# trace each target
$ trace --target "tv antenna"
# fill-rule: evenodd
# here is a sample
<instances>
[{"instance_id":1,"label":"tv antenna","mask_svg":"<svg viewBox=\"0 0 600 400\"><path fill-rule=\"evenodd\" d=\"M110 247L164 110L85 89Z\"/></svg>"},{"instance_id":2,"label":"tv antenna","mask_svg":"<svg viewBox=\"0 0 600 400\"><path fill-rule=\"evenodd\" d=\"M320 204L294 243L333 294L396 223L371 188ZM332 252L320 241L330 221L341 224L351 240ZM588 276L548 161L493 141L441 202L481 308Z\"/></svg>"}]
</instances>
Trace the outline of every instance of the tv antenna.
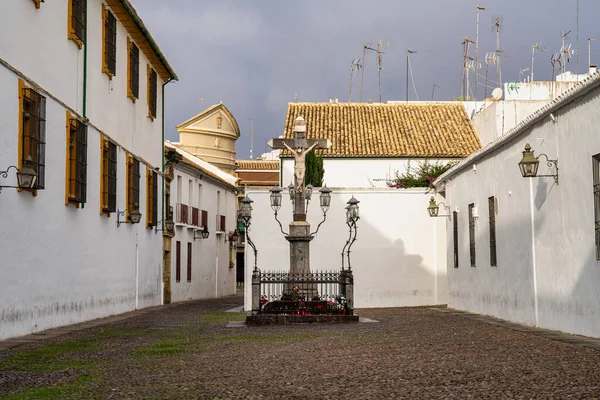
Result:
<instances>
[{"instance_id":1,"label":"tv antenna","mask_svg":"<svg viewBox=\"0 0 600 400\"><path fill-rule=\"evenodd\" d=\"M468 97L469 89L469 70L468 65L469 61L474 59L468 55L469 45L475 43L467 37L460 43L463 45L463 69L461 89L461 95L464 101L466 101Z\"/></svg>"},{"instance_id":2,"label":"tv antenna","mask_svg":"<svg viewBox=\"0 0 600 400\"><path fill-rule=\"evenodd\" d=\"M254 131L254 118L247 118L245 119L250 120L250 160L254 159L253 158L253 151Z\"/></svg>"},{"instance_id":3,"label":"tv antenna","mask_svg":"<svg viewBox=\"0 0 600 400\"><path fill-rule=\"evenodd\" d=\"M484 95L484 99L487 99L488 77L488 73L490 63L494 65L495 65L497 56L495 52L491 52L493 53L486 53L485 60L486 67L485 84Z\"/></svg>"},{"instance_id":4,"label":"tv antenna","mask_svg":"<svg viewBox=\"0 0 600 400\"><path fill-rule=\"evenodd\" d=\"M363 50L363 67L361 87L361 102L362 100L362 90L364 79L364 62L366 55L367 50L373 51L376 53L378 70L378 81L379 99L380 103L382 101L381 84L381 70L385 68L382 65L382 54L386 54L381 50L386 44L381 40L377 43L377 48L373 48L370 44L364 45ZM391 46L387 42L387 47Z\"/></svg>"},{"instance_id":5,"label":"tv antenna","mask_svg":"<svg viewBox=\"0 0 600 400\"><path fill-rule=\"evenodd\" d=\"M542 46L542 42L537 42L532 45L532 55L531 72L530 81L533 82L534 78L534 61L535 53L538 52L545 52L549 50L546 47Z\"/></svg>"},{"instance_id":6,"label":"tv antenna","mask_svg":"<svg viewBox=\"0 0 600 400\"><path fill-rule=\"evenodd\" d=\"M415 54L418 52L408 49L406 51L406 102L408 102L408 88L409 70L411 75L413 86L414 91L418 101L418 96L414 82L414 77L412 74L412 70L410 62L410 54Z\"/></svg>"},{"instance_id":7,"label":"tv antenna","mask_svg":"<svg viewBox=\"0 0 600 400\"><path fill-rule=\"evenodd\" d=\"M349 100L347 101L351 102L352 86L353 82L356 72L362 68L361 62L361 58L357 58L359 59L354 59L351 64L350 82L349 95Z\"/></svg>"},{"instance_id":8,"label":"tv antenna","mask_svg":"<svg viewBox=\"0 0 600 400\"><path fill-rule=\"evenodd\" d=\"M434 101L434 96L436 86L438 88L440 88L440 86L434 83L433 85L432 92L432 101Z\"/></svg>"},{"instance_id":9,"label":"tv antenna","mask_svg":"<svg viewBox=\"0 0 600 400\"><path fill-rule=\"evenodd\" d=\"M528 67L524 67L526 68L521 67L519 71L519 81L523 80L522 79L522 75L524 75L524 73L530 71L530 68Z\"/></svg>"},{"instance_id":10,"label":"tv antenna","mask_svg":"<svg viewBox=\"0 0 600 400\"><path fill-rule=\"evenodd\" d=\"M552 72L552 81L555 81L556 79L555 73L556 65L558 64L560 69L561 68L562 62L561 63L562 55L559 51L559 53L555 53L551 56Z\"/></svg>"},{"instance_id":11,"label":"tv antenna","mask_svg":"<svg viewBox=\"0 0 600 400\"><path fill-rule=\"evenodd\" d=\"M561 41L562 43L560 52L561 54L561 73L566 73L566 64L570 61L571 55L575 53L571 48L571 44L564 43L568 40L570 40L568 36L572 30L570 30L561 34Z\"/></svg>"},{"instance_id":12,"label":"tv antenna","mask_svg":"<svg viewBox=\"0 0 600 400\"><path fill-rule=\"evenodd\" d=\"M496 72L497 75L496 80L498 85L502 86L501 66L500 59L500 54L502 51L500 48L500 34L503 29L503 19L501 15L497 15L492 17L492 29L496 35Z\"/></svg>"},{"instance_id":13,"label":"tv antenna","mask_svg":"<svg viewBox=\"0 0 600 400\"><path fill-rule=\"evenodd\" d=\"M479 73L478 72L481 67L479 60L479 15L480 11L486 10L484 9L486 8L479 5L477 5L476 8L476 35L475 44L476 48L475 61L475 77L476 81L475 90L475 95L474 93L475 100L477 100L477 96L478 78Z\"/></svg>"}]
</instances>

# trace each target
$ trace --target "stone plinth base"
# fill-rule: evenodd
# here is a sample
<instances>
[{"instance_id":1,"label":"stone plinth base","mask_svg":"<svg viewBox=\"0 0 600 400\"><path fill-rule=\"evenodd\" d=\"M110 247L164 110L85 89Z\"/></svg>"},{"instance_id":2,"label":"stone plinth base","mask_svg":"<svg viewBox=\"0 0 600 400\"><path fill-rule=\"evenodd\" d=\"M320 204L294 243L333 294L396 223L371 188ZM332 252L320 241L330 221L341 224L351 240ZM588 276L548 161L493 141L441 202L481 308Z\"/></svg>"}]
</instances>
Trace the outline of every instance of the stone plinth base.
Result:
<instances>
[{"instance_id":1,"label":"stone plinth base","mask_svg":"<svg viewBox=\"0 0 600 400\"><path fill-rule=\"evenodd\" d=\"M344 323L359 322L359 315L288 315L266 314L261 314L253 315L252 313L248 313L246 320L246 325L281 325L307 323Z\"/></svg>"}]
</instances>

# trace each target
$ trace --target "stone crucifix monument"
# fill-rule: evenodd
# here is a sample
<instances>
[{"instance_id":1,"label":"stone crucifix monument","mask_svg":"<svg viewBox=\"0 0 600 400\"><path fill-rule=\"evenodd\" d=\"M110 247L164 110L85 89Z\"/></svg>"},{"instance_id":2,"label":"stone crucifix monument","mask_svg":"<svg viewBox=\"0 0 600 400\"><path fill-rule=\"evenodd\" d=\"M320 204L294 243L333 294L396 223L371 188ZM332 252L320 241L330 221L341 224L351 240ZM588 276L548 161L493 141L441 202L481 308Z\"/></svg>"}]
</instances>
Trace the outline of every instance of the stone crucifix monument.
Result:
<instances>
[{"instance_id":1,"label":"stone crucifix monument","mask_svg":"<svg viewBox=\"0 0 600 400\"><path fill-rule=\"evenodd\" d=\"M290 274L305 274L310 273L310 260L309 245L313 237L310 232L310 225L306 220L306 190L304 180L306 168L305 161L306 154L315 149L327 149L331 147L331 142L327 139L306 139L306 122L302 116L298 116L295 121L293 139L278 138L274 138L269 141L269 146L274 149L287 149L293 154L295 159L294 168L294 187L290 189L293 200L294 207L293 220L289 226L289 233L286 237L290 244Z\"/></svg>"}]
</instances>

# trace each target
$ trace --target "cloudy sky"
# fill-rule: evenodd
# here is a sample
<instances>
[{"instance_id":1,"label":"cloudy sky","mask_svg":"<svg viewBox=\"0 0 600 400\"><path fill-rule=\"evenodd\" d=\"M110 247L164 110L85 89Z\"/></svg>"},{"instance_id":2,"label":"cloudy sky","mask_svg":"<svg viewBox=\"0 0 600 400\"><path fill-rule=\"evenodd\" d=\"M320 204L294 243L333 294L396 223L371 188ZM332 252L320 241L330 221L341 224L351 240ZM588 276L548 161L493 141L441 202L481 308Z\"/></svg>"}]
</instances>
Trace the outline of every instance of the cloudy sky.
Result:
<instances>
[{"instance_id":1,"label":"cloudy sky","mask_svg":"<svg viewBox=\"0 0 600 400\"><path fill-rule=\"evenodd\" d=\"M417 94L421 100L430 100L435 83L435 100L447 100L460 95L463 53L461 42L467 36L474 41L476 30L476 2L470 0L215 0L133 0L133 4L181 80L167 86L166 121L167 139L178 140L176 125L215 103L223 102L237 119L242 134L237 144L238 159L249 158L250 118L255 119L254 158L267 150L266 141L282 133L288 101L326 101L337 98L348 102L351 60L362 57L363 45L370 43L374 48L381 39L386 45L381 76L383 101L406 99L406 49L418 51L410 59ZM495 34L492 30L493 16L502 16L500 47L508 57L501 60L503 82L518 80L520 68L531 68L532 43L541 42L549 51L535 56L535 80L549 80L553 72L549 57L561 49L561 32L571 30L568 42L576 49L577 0L481 0L478 4L487 8L480 13L479 61L495 49ZM579 0L579 71L586 70L588 37L600 38L600 26L596 23L600 10L600 0ZM366 57L363 100L379 100L376 57L371 51ZM361 78L360 72L354 79L352 99L358 102ZM592 63L600 61L600 41L592 42ZM573 55L567 69L577 70L577 55ZM410 100L417 100L410 77ZM490 65L490 80L496 80L495 67ZM485 88L479 85L477 97L482 98ZM475 58L475 45L468 51ZM485 63L479 73L485 75Z\"/></svg>"}]
</instances>

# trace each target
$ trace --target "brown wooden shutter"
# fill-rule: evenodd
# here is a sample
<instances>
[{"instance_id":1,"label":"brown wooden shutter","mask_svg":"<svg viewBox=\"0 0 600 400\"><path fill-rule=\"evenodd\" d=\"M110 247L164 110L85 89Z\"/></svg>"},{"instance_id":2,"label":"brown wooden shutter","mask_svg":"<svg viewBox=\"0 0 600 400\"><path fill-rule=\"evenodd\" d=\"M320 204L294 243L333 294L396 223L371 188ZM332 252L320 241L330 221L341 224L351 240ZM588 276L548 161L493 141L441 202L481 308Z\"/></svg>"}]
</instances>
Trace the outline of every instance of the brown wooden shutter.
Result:
<instances>
[{"instance_id":1,"label":"brown wooden shutter","mask_svg":"<svg viewBox=\"0 0 600 400\"><path fill-rule=\"evenodd\" d=\"M191 283L192 271L192 243L188 241L187 252L187 281Z\"/></svg>"},{"instance_id":2,"label":"brown wooden shutter","mask_svg":"<svg viewBox=\"0 0 600 400\"><path fill-rule=\"evenodd\" d=\"M181 243L180 241L176 241L176 282L180 282L181 274Z\"/></svg>"}]
</instances>

